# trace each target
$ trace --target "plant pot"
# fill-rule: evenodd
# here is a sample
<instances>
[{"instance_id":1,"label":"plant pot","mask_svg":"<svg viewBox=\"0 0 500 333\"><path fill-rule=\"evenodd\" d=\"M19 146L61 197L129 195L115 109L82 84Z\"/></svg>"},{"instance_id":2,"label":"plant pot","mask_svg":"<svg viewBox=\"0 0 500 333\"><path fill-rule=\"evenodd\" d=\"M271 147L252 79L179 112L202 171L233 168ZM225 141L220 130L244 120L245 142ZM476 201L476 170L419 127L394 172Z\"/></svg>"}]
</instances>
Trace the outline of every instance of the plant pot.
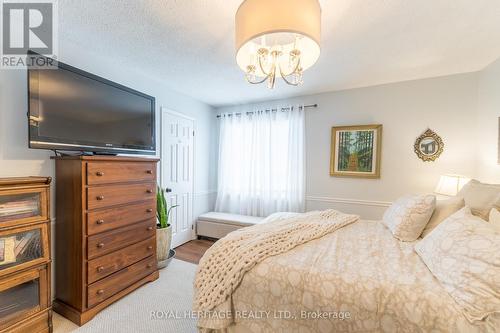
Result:
<instances>
[{"instance_id":1,"label":"plant pot","mask_svg":"<svg viewBox=\"0 0 500 333\"><path fill-rule=\"evenodd\" d=\"M176 254L175 250L171 249L170 248L169 254L167 259L163 261L158 261L158 269L166 268L171 261L175 255Z\"/></svg>"},{"instance_id":2,"label":"plant pot","mask_svg":"<svg viewBox=\"0 0 500 333\"><path fill-rule=\"evenodd\" d=\"M157 243L157 258L158 262L161 262L167 259L169 255L170 245L171 247L172 233L172 226L170 226L166 228L161 228L157 229L156 235Z\"/></svg>"}]
</instances>

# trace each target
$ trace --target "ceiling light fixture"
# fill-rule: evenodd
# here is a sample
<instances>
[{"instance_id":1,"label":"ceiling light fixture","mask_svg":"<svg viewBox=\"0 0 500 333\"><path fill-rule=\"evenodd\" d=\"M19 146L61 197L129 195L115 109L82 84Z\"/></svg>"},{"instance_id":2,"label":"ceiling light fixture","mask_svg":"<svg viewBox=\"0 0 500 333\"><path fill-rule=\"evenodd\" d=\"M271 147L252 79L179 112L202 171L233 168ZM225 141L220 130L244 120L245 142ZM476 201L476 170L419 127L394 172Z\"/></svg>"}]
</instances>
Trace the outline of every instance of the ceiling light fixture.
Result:
<instances>
[{"instance_id":1,"label":"ceiling light fixture","mask_svg":"<svg viewBox=\"0 0 500 333\"><path fill-rule=\"evenodd\" d=\"M268 87L273 90L278 74L288 85L297 86L303 82L303 72L315 64L319 57L320 53L321 19L321 8L318 0L245 0L240 6L236 14L236 47L237 53L236 58L238 66L245 72L246 80L252 84L259 84L268 81Z\"/></svg>"}]
</instances>

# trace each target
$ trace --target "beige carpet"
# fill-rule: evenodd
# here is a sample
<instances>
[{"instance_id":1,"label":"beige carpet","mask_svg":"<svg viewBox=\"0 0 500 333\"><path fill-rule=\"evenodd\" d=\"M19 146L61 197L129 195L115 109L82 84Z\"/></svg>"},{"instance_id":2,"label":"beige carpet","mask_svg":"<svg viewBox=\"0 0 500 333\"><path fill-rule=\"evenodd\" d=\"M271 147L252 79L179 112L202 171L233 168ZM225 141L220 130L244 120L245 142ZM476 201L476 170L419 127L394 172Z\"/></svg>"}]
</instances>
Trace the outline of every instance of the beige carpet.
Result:
<instances>
[{"instance_id":1,"label":"beige carpet","mask_svg":"<svg viewBox=\"0 0 500 333\"><path fill-rule=\"evenodd\" d=\"M196 332L196 321L185 317L185 312L190 313L192 307L193 289L193 283L196 267L197 266L180 260L173 259L169 266L164 269L160 270L160 278L154 282L147 284L105 309L92 320L83 326L79 327L55 313L53 319L54 333L76 332L81 333L87 332L92 333L158 332L173 333ZM152 318L151 312L155 312L156 319ZM161 315L157 312L164 312L163 319L160 319Z\"/></svg>"}]
</instances>

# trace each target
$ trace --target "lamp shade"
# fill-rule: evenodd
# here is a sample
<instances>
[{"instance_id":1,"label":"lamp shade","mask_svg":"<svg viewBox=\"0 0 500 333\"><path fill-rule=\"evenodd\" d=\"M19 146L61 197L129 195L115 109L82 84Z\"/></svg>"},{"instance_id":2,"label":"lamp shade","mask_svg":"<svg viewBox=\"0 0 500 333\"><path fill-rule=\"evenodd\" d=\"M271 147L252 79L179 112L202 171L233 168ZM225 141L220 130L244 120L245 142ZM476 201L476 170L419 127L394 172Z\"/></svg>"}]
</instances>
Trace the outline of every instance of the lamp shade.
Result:
<instances>
[{"instance_id":1,"label":"lamp shade","mask_svg":"<svg viewBox=\"0 0 500 333\"><path fill-rule=\"evenodd\" d=\"M438 184L434 192L437 194L448 196L455 196L462 188L465 184L466 185L471 179L464 176L458 175L445 175L441 176Z\"/></svg>"},{"instance_id":2,"label":"lamp shade","mask_svg":"<svg viewBox=\"0 0 500 333\"><path fill-rule=\"evenodd\" d=\"M301 54L301 66L303 70L309 68L318 60L320 53L321 19L321 8L318 0L245 0L240 6L236 15L236 38L237 64L245 72L249 64L255 63L255 54L262 47L271 49L278 46L282 53L286 54L297 48Z\"/></svg>"}]
</instances>

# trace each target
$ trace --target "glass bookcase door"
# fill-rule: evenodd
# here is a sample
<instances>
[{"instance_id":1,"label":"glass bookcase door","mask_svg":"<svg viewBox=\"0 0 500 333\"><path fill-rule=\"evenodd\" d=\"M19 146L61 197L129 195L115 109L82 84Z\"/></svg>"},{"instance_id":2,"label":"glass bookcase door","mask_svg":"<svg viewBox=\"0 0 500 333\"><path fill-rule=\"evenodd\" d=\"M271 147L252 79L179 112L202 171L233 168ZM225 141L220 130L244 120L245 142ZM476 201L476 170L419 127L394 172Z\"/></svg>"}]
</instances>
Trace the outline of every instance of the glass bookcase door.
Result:
<instances>
[{"instance_id":1,"label":"glass bookcase door","mask_svg":"<svg viewBox=\"0 0 500 333\"><path fill-rule=\"evenodd\" d=\"M40 307L40 284L39 279L35 279L20 284L0 292L0 323L6 323L17 318L39 311Z\"/></svg>"},{"instance_id":2,"label":"glass bookcase door","mask_svg":"<svg viewBox=\"0 0 500 333\"><path fill-rule=\"evenodd\" d=\"M46 268L35 268L2 280L0 283L0 332L14 323L24 319L35 313L46 309L49 305L49 292L47 288L48 277Z\"/></svg>"},{"instance_id":3,"label":"glass bookcase door","mask_svg":"<svg viewBox=\"0 0 500 333\"><path fill-rule=\"evenodd\" d=\"M44 220L48 218L47 211L47 207L44 207L46 192L42 189L35 189L27 192L26 190L22 191L18 190L0 192L0 227L12 225L15 222L31 222Z\"/></svg>"},{"instance_id":4,"label":"glass bookcase door","mask_svg":"<svg viewBox=\"0 0 500 333\"><path fill-rule=\"evenodd\" d=\"M39 225L32 227L28 227L15 230L0 232L0 276L9 273L9 272L46 261L48 257L48 245L46 241L47 225Z\"/></svg>"}]
</instances>

